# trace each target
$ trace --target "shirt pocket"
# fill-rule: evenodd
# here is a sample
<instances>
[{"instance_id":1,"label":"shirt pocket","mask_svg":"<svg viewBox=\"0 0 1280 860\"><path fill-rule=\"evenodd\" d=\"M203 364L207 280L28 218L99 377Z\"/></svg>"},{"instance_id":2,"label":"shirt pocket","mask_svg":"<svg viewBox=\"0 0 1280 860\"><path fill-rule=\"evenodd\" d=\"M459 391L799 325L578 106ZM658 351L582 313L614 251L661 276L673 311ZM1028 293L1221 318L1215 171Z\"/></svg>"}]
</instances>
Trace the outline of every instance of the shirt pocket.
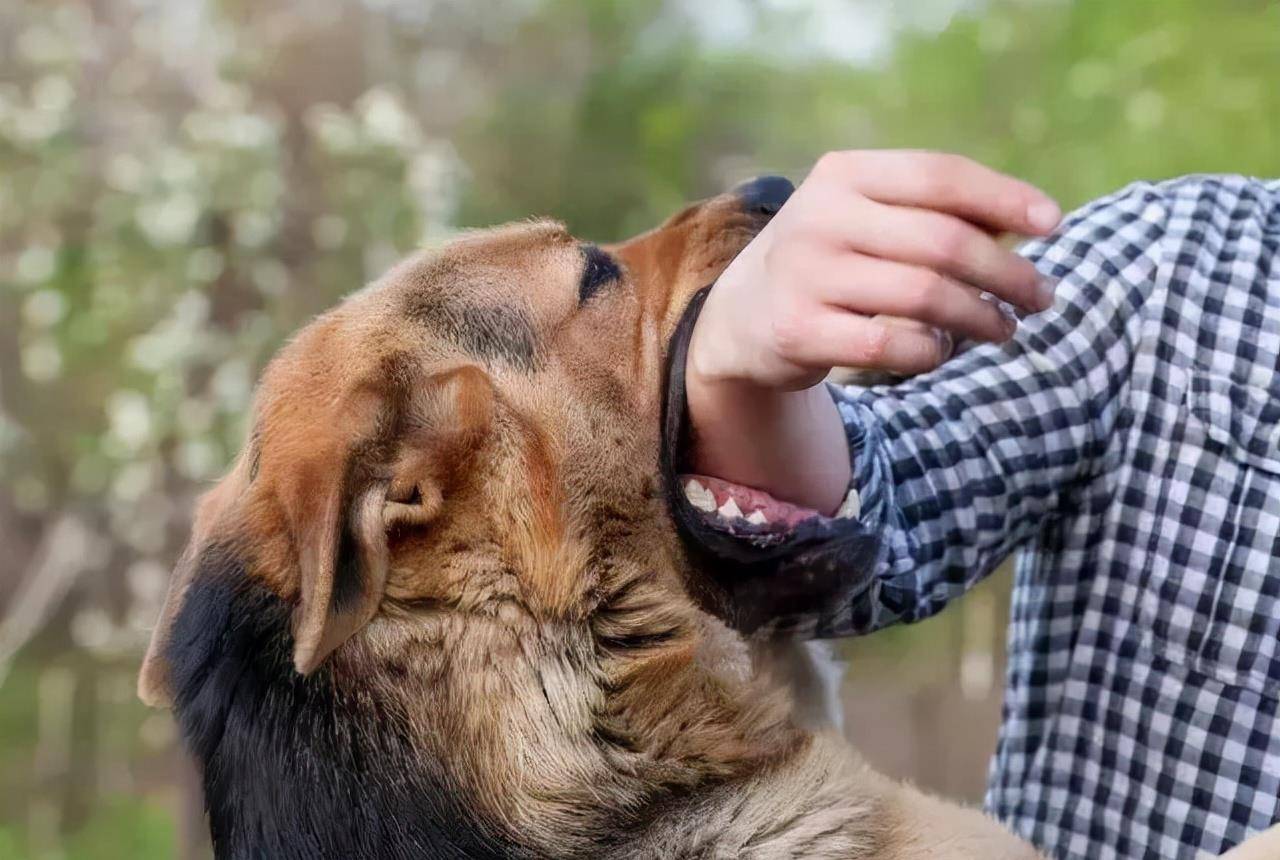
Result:
<instances>
[{"instance_id":1,"label":"shirt pocket","mask_svg":"<svg viewBox=\"0 0 1280 860\"><path fill-rule=\"evenodd\" d=\"M1264 389L1238 383L1227 377L1197 367L1190 373L1186 399L1190 413L1202 426L1206 436L1232 459L1274 475L1280 475L1280 397Z\"/></svg>"},{"instance_id":2,"label":"shirt pocket","mask_svg":"<svg viewBox=\"0 0 1280 860\"><path fill-rule=\"evenodd\" d=\"M1153 542L1161 549L1148 555L1140 613L1151 648L1167 658L1228 685L1251 689L1272 697L1280 697L1280 396L1266 389L1242 383L1197 365L1187 371L1181 418L1166 460L1163 507L1154 524Z\"/></svg>"}]
</instances>

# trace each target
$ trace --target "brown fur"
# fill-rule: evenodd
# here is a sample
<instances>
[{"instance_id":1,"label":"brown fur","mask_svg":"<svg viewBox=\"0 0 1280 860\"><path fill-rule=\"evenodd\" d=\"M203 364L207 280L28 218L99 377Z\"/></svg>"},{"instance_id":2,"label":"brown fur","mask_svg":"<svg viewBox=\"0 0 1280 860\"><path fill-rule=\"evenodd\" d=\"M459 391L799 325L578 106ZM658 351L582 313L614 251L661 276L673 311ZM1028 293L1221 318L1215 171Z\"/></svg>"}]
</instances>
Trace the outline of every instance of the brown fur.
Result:
<instances>
[{"instance_id":1,"label":"brown fur","mask_svg":"<svg viewBox=\"0 0 1280 860\"><path fill-rule=\"evenodd\" d=\"M415 255L302 330L267 367L257 394L250 441L232 471L200 503L192 543L177 573L139 683L144 700L165 704L173 695L165 650L201 549L215 540L247 549L250 575L293 606L294 666L305 675L324 665L336 680L380 701L409 725L421 754L440 758L472 811L533 856L916 857L1031 857L1033 852L980 815L934 801L872 773L837 738L799 728L780 679L754 670L744 639L697 608L684 589L692 571L672 526L657 477L663 353L689 296L712 280L762 225L730 194L690 208L652 232L609 249L622 265L622 277L579 307L577 290L583 262L578 243L557 223L535 221L467 235L443 250ZM344 570L343 546L355 554Z\"/></svg>"}]
</instances>

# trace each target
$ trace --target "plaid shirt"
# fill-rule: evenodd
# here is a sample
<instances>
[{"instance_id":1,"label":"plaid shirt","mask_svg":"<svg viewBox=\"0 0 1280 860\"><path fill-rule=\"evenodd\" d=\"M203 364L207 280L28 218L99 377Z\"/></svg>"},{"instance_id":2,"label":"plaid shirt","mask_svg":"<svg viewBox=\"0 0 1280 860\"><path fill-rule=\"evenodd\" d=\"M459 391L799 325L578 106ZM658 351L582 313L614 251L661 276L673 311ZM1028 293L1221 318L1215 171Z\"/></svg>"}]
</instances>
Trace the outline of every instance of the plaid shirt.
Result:
<instances>
[{"instance_id":1,"label":"plaid shirt","mask_svg":"<svg viewBox=\"0 0 1280 860\"><path fill-rule=\"evenodd\" d=\"M1280 820L1280 322L1280 182L1230 177L1192 177L1162 184L1137 183L1072 215L1052 238L1027 245L1024 254L1060 283L1054 309L1026 320L1011 344L973 348L933 373L890 388L833 388L854 453L855 483L862 497L861 525L881 538L875 589L809 623L819 636L845 635L930 616L1017 551L1004 716L986 798L989 811L1056 857L1193 857L1202 849L1215 854Z\"/></svg>"}]
</instances>

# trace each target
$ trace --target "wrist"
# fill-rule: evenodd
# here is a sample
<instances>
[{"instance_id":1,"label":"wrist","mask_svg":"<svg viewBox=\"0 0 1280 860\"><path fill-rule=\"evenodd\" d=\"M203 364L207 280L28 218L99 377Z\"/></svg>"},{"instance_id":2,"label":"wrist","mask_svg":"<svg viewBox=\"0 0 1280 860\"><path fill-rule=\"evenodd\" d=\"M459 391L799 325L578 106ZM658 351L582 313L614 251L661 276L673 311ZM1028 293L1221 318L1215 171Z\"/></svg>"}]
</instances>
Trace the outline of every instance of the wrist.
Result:
<instances>
[{"instance_id":1,"label":"wrist","mask_svg":"<svg viewBox=\"0 0 1280 860\"><path fill-rule=\"evenodd\" d=\"M839 507L845 496L851 476L849 453L838 411L823 383L797 390L768 387L744 380L728 378L707 379L691 372L685 377L690 423L693 430L692 462L695 471L767 492L781 500L831 514Z\"/></svg>"}]
</instances>

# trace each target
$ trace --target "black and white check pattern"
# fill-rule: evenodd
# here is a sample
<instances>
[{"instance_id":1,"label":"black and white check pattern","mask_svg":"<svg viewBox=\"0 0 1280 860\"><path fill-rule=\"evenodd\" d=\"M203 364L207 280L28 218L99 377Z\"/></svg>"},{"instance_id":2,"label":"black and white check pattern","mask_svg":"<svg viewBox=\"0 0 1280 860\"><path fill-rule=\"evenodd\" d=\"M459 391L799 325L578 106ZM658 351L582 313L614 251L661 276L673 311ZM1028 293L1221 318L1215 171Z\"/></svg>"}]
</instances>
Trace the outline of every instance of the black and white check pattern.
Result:
<instances>
[{"instance_id":1,"label":"black and white check pattern","mask_svg":"<svg viewBox=\"0 0 1280 860\"><path fill-rule=\"evenodd\" d=\"M976 347L934 373L891 388L833 389L851 439L865 527L883 536L878 593L815 621L818 636L846 635L931 615L1018 551L1004 717L987 796L988 809L1057 858L1179 858L1219 852L1280 819L1280 300L1280 182L1206 176L1129 187L1072 215L1054 237L1028 245L1025 254L1060 283L1054 309L1026 320L1010 345Z\"/></svg>"}]
</instances>

